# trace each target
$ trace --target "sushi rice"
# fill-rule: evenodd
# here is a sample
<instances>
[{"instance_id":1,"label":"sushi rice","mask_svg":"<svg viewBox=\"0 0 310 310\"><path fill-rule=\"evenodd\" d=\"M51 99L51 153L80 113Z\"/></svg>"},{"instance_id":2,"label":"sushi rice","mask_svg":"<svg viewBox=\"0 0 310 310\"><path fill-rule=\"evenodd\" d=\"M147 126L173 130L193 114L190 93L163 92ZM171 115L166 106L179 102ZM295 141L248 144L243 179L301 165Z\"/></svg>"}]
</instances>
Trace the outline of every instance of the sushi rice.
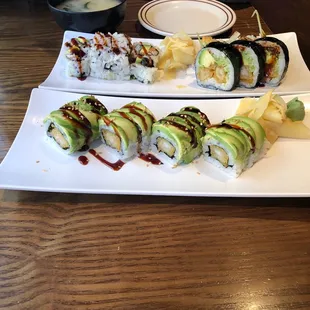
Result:
<instances>
[{"instance_id":1,"label":"sushi rice","mask_svg":"<svg viewBox=\"0 0 310 310\"><path fill-rule=\"evenodd\" d=\"M74 42L74 49L72 49L72 43L68 42L65 44L68 49L66 53L67 64L66 67L66 75L74 77L85 77L89 76L100 79L109 80L128 80L135 79L146 84L154 83L160 75L157 66L160 50L156 47L150 44L141 42L132 44L131 39L124 34L116 32L112 34L111 33L105 34L97 32L91 40L87 41L87 46L84 46L84 41L80 42L77 37L70 40ZM140 60L144 58L150 60L149 63ZM137 45L139 48L138 53L137 51ZM146 54L140 51L146 51Z\"/></svg>"}]
</instances>

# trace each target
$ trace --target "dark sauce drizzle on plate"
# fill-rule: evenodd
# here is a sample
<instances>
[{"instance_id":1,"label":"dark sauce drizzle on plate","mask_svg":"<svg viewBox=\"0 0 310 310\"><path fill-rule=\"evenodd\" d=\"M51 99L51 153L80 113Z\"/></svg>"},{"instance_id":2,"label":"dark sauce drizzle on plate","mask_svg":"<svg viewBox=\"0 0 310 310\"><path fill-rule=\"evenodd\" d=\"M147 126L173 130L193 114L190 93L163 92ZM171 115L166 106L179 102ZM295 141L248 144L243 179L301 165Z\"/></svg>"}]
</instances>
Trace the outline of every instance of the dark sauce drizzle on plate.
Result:
<instances>
[{"instance_id":1,"label":"dark sauce drizzle on plate","mask_svg":"<svg viewBox=\"0 0 310 310\"><path fill-rule=\"evenodd\" d=\"M102 163L104 164L115 171L119 171L124 165L125 163L123 161L119 160L113 163L110 162L106 160L97 153L94 149L90 149L89 152L92 155Z\"/></svg>"},{"instance_id":2,"label":"dark sauce drizzle on plate","mask_svg":"<svg viewBox=\"0 0 310 310\"><path fill-rule=\"evenodd\" d=\"M78 159L78 160L82 165L86 165L90 162L89 161L87 157L82 155L83 156L79 156Z\"/></svg>"},{"instance_id":3,"label":"dark sauce drizzle on plate","mask_svg":"<svg viewBox=\"0 0 310 310\"><path fill-rule=\"evenodd\" d=\"M99 161L115 171L119 171L125 164L123 161L119 160L113 163L110 162L105 159L98 154L94 149L90 149L89 152L92 155ZM163 163L153 155L149 153L145 154L140 154L138 158L139 158L154 165L162 165ZM78 161L83 165L87 165L89 162L88 158L83 155L78 157Z\"/></svg>"},{"instance_id":4,"label":"dark sauce drizzle on plate","mask_svg":"<svg viewBox=\"0 0 310 310\"><path fill-rule=\"evenodd\" d=\"M163 163L153 155L149 153L145 154L140 153L139 158L154 165L162 165Z\"/></svg>"}]
</instances>

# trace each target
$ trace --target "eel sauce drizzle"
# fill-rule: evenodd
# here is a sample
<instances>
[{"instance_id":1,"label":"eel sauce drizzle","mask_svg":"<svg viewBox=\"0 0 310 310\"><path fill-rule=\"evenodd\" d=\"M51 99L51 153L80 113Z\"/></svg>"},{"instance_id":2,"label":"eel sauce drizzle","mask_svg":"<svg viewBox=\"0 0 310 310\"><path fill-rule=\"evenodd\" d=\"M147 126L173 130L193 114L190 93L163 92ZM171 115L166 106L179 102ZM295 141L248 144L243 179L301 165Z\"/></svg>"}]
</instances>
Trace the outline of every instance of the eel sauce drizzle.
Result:
<instances>
[{"instance_id":1,"label":"eel sauce drizzle","mask_svg":"<svg viewBox=\"0 0 310 310\"><path fill-rule=\"evenodd\" d=\"M97 153L94 149L90 149L89 152L92 155L102 163L109 167L115 171L119 171L124 165L125 163L123 161L119 160L113 163L110 162L106 160Z\"/></svg>"},{"instance_id":2,"label":"eel sauce drizzle","mask_svg":"<svg viewBox=\"0 0 310 310\"><path fill-rule=\"evenodd\" d=\"M162 165L163 163L153 155L149 153L145 154L141 154L140 153L139 158L147 162L149 162L154 165Z\"/></svg>"},{"instance_id":3,"label":"eel sauce drizzle","mask_svg":"<svg viewBox=\"0 0 310 310\"><path fill-rule=\"evenodd\" d=\"M82 165L87 165L89 161L87 157L85 156L80 156L79 155L78 160Z\"/></svg>"},{"instance_id":4,"label":"eel sauce drizzle","mask_svg":"<svg viewBox=\"0 0 310 310\"><path fill-rule=\"evenodd\" d=\"M104 164L115 171L119 171L125 164L126 163L120 160L119 160L113 163L110 162L105 159L98 154L94 149L89 149L89 153L102 163ZM149 153L145 154L140 154L138 158L139 158L154 165L162 165L163 163L153 155ZM89 161L87 157L85 156L79 156L78 161L83 165L87 165Z\"/></svg>"}]
</instances>

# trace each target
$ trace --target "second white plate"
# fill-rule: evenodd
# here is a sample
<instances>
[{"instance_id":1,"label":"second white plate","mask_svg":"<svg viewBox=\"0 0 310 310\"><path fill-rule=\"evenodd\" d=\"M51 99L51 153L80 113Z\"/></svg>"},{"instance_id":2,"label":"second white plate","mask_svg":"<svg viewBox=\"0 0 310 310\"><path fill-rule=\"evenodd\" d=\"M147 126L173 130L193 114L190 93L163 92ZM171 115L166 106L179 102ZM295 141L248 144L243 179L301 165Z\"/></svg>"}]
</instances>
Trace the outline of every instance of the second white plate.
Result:
<instances>
[{"instance_id":1,"label":"second white plate","mask_svg":"<svg viewBox=\"0 0 310 310\"><path fill-rule=\"evenodd\" d=\"M183 31L193 37L197 37L197 34L205 36L213 36L224 32L231 28L236 23L236 15L232 9L226 5L220 2L212 0L155 0L145 4L139 11L138 18L141 24L147 29L153 32L164 36Z\"/></svg>"},{"instance_id":2,"label":"second white plate","mask_svg":"<svg viewBox=\"0 0 310 310\"><path fill-rule=\"evenodd\" d=\"M69 31L65 31L63 41L59 55L55 65L47 79L38 87L42 88L72 92L120 96L153 97L188 98L217 98L230 97L259 96L265 93L269 89L266 87L261 87L252 89L238 88L229 92L207 89L201 87L197 85L194 69L190 68L186 71L180 72L176 78L172 80L164 80L148 85L133 80L129 81L108 81L89 77L85 80L81 81L76 78L68 77L65 72L66 64L64 43L75 37L82 36L89 38L93 38L92 34ZM287 74L284 80L273 92L280 94L289 94L310 92L310 73L301 55L298 44L296 34L294 32L271 35L285 42L289 50L291 60L289 65ZM143 39L133 38L134 42L138 41L149 42L155 45L160 46L161 40L155 39Z\"/></svg>"}]
</instances>

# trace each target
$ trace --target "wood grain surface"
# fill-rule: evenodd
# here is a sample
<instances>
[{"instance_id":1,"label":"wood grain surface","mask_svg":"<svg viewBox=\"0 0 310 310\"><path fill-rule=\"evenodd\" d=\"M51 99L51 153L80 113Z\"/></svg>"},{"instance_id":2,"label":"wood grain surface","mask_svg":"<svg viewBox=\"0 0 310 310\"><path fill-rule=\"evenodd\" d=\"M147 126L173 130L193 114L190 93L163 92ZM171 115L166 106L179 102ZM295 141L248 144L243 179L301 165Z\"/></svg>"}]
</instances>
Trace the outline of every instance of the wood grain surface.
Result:
<instances>
[{"instance_id":1,"label":"wood grain surface","mask_svg":"<svg viewBox=\"0 0 310 310\"><path fill-rule=\"evenodd\" d=\"M82 195L12 191L1 190L0 195L0 309L177 309L226 309L248 310L269 309L310 309L310 216L309 199L233 199L97 195ZM31 90L44 80L52 68L58 55L63 33L53 20L44 1L4 0L0 2L0 161L4 158L14 139L26 111ZM155 36L141 27L137 21L137 11L147 1L139 0L128 0L126 18L119 30L132 36L149 37ZM250 18L254 8L247 4L234 4L238 20L234 28L244 34L257 33L256 22Z\"/></svg>"}]
</instances>

